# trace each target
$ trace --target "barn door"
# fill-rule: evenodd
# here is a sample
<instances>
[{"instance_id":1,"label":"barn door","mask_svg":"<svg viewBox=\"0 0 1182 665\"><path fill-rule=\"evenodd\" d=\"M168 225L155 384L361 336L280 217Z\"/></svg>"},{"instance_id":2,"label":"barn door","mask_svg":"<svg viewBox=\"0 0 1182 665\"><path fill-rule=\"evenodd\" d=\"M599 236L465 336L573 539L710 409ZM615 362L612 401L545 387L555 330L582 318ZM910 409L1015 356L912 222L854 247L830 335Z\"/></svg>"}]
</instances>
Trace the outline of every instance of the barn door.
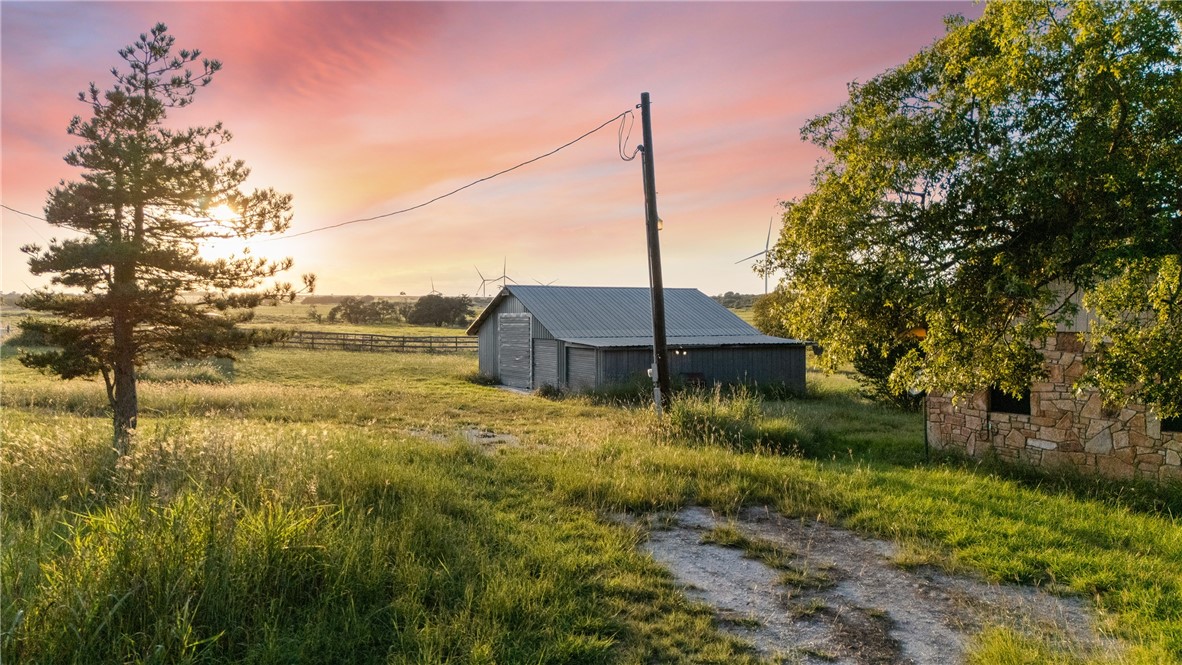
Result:
<instances>
[{"instance_id":1,"label":"barn door","mask_svg":"<svg viewBox=\"0 0 1182 665\"><path fill-rule=\"evenodd\" d=\"M539 388L548 385L556 388L560 386L559 378L558 345L558 340L535 339L533 343L533 380L534 386Z\"/></svg>"},{"instance_id":2,"label":"barn door","mask_svg":"<svg viewBox=\"0 0 1182 665\"><path fill-rule=\"evenodd\" d=\"M531 324L532 315L525 313L503 313L498 316L498 374L502 383L507 386L526 389L532 389Z\"/></svg>"},{"instance_id":3,"label":"barn door","mask_svg":"<svg viewBox=\"0 0 1182 665\"><path fill-rule=\"evenodd\" d=\"M595 349L573 348L567 347L567 359L568 385L571 390L578 391L594 389L596 385L597 369Z\"/></svg>"}]
</instances>

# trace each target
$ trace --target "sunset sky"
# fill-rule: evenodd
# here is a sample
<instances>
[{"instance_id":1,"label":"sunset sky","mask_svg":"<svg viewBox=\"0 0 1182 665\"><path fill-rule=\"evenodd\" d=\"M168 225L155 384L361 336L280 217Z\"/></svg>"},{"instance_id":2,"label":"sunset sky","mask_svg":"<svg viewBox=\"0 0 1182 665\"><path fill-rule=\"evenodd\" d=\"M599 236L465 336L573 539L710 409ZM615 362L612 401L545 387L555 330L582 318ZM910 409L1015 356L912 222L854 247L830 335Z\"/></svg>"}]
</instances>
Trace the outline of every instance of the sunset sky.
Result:
<instances>
[{"instance_id":1,"label":"sunset sky","mask_svg":"<svg viewBox=\"0 0 1182 665\"><path fill-rule=\"evenodd\" d=\"M3 2L0 87L2 204L40 216L48 188L78 175L61 160L76 142L64 131L72 116L88 112L75 96L92 81L107 89L121 49L158 21L166 23L180 48L198 48L225 67L188 108L173 112L172 123L189 126L222 121L236 136L222 154L245 160L253 171L249 184L294 194L293 233L406 208L556 148L637 104L642 91L652 94L656 180L666 287L695 287L707 293L763 291L763 279L736 261L761 249L777 202L805 194L820 151L800 140L799 129L810 117L833 109L846 99L846 86L899 64L943 34L943 17L954 12L978 17L982 7L968 3L511 3L289 2L113 3ZM316 272L319 294L423 294L433 287L446 294L474 294L479 283L474 264L487 276L500 275L504 260L510 277L524 284L647 285L641 161L621 162L615 124L545 159L408 214L251 246L256 254L294 257L293 281L301 272ZM2 291L21 291L47 283L29 274L20 245L64 234L46 223L3 210ZM638 111L627 152L642 142Z\"/></svg>"}]
</instances>

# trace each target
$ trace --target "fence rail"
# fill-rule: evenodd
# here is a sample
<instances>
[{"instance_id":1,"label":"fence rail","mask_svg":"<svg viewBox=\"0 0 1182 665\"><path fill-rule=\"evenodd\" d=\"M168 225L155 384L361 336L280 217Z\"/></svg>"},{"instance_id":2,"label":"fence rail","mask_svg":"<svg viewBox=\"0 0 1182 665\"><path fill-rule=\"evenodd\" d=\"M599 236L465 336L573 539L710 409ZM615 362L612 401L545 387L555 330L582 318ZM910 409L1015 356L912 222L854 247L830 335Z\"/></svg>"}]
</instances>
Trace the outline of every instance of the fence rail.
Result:
<instances>
[{"instance_id":1,"label":"fence rail","mask_svg":"<svg viewBox=\"0 0 1182 665\"><path fill-rule=\"evenodd\" d=\"M418 352L441 353L470 352L478 350L478 338L466 336L399 336L311 331L292 331L285 339L276 343L276 347L285 348L374 352Z\"/></svg>"}]
</instances>

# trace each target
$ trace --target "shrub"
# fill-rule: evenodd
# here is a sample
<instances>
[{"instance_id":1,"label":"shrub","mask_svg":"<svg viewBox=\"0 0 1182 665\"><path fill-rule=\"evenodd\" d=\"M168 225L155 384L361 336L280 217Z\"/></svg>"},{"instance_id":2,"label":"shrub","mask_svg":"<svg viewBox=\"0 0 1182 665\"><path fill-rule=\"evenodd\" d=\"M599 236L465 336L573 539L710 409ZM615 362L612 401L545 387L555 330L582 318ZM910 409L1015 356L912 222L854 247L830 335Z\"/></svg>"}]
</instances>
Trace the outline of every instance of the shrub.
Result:
<instances>
[{"instance_id":1,"label":"shrub","mask_svg":"<svg viewBox=\"0 0 1182 665\"><path fill-rule=\"evenodd\" d=\"M500 382L499 376L492 375L477 371L478 372L472 372L464 376L464 379L469 382L477 385L490 386L498 385Z\"/></svg>"},{"instance_id":2,"label":"shrub","mask_svg":"<svg viewBox=\"0 0 1182 665\"><path fill-rule=\"evenodd\" d=\"M543 384L534 391L533 394L538 397L553 400L561 399L564 395L562 389L554 385L548 384Z\"/></svg>"}]
</instances>

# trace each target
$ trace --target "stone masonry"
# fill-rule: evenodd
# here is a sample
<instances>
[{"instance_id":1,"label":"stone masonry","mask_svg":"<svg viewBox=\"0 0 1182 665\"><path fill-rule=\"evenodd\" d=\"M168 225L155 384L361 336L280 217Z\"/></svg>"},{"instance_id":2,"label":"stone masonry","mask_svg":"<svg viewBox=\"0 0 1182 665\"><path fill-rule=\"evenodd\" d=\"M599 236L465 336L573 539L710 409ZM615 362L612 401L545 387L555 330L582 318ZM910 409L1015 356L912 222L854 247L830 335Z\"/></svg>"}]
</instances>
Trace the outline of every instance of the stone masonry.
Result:
<instances>
[{"instance_id":1,"label":"stone masonry","mask_svg":"<svg viewBox=\"0 0 1182 665\"><path fill-rule=\"evenodd\" d=\"M1160 482L1182 482L1182 432L1162 432L1160 420L1142 404L1130 404L1118 409L1106 409L1098 392L1090 388L1077 392L1071 386L1083 373L1084 344L1075 332L1061 332L1048 340L1044 350L1047 378L1031 386L1030 415L989 411L987 391L954 401L948 394L928 396L928 436L933 447L959 449L974 457L995 454L1002 460L1046 467L1073 466L1083 471L1118 479L1137 478Z\"/></svg>"}]
</instances>

